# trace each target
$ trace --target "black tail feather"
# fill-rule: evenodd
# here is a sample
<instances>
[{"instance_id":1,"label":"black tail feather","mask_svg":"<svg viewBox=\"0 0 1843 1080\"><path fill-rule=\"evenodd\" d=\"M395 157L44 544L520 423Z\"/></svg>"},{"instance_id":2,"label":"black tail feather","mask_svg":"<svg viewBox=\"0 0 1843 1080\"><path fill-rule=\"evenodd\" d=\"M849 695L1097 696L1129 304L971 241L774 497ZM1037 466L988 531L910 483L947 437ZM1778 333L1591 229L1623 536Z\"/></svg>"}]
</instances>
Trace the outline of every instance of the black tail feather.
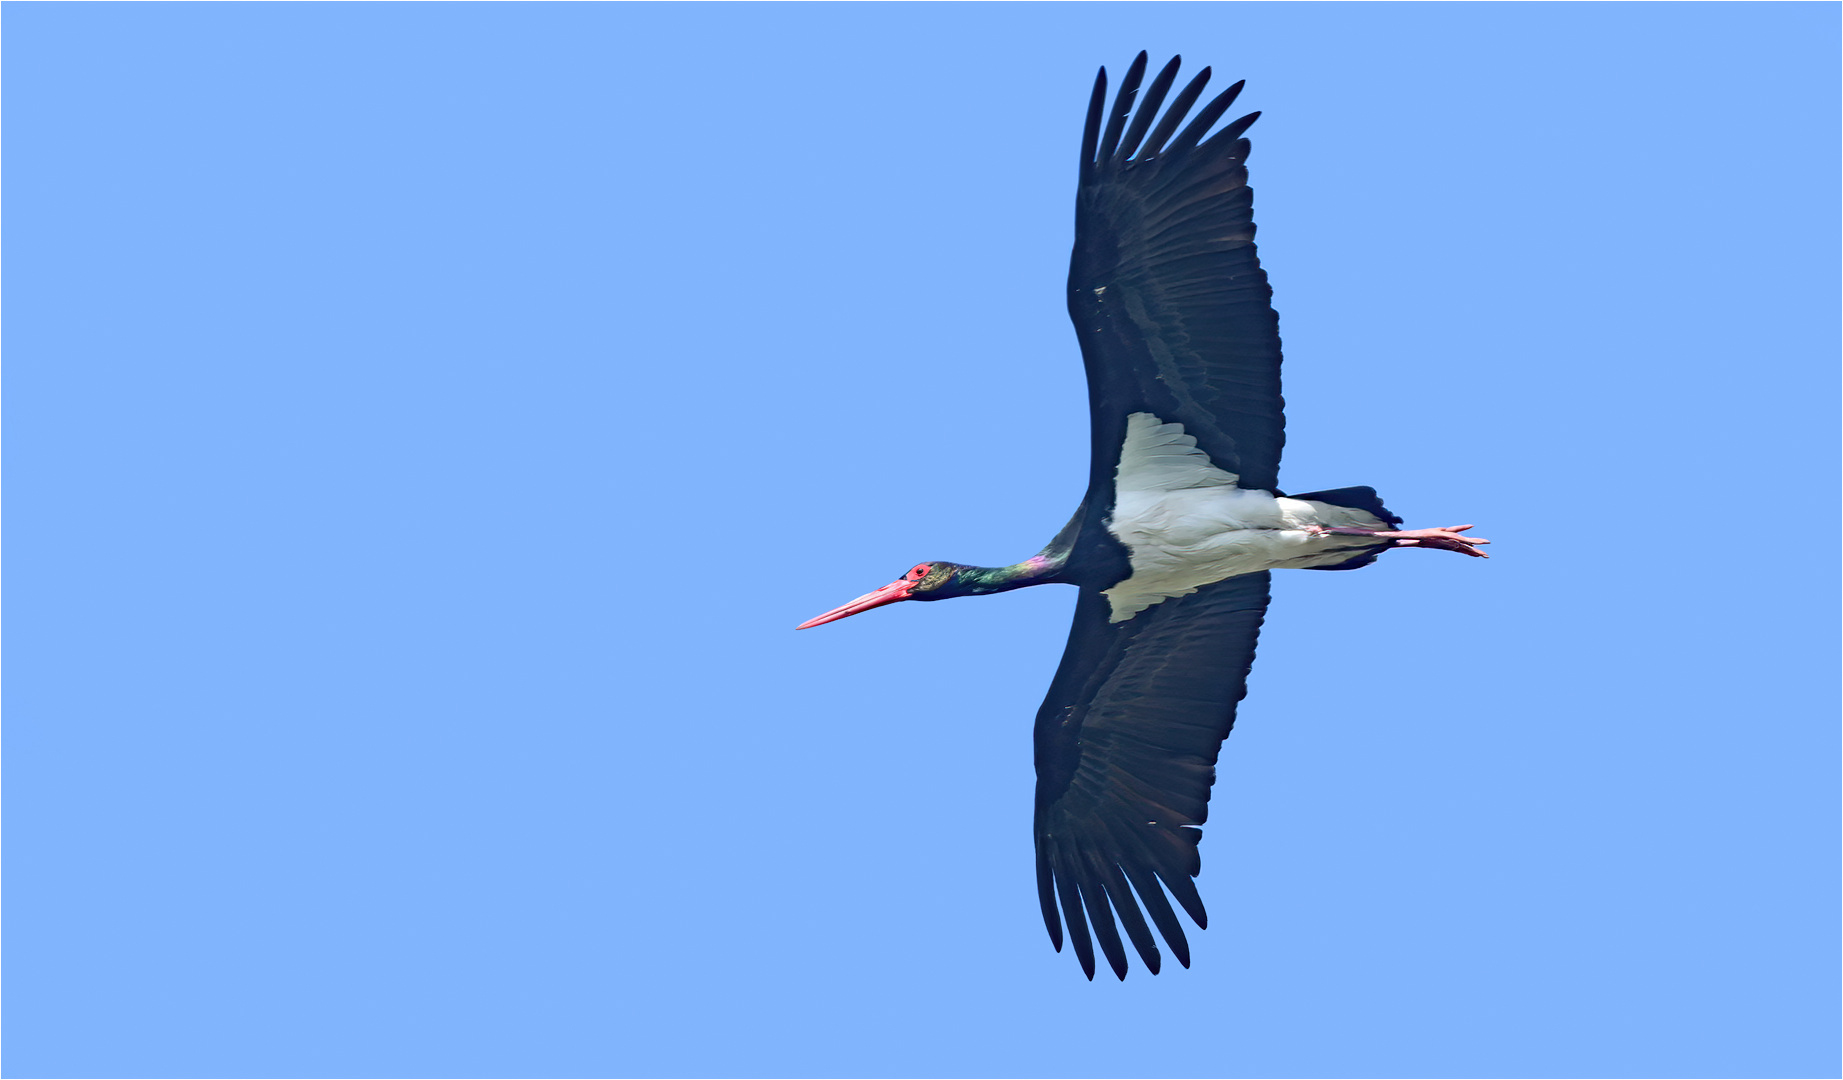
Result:
<instances>
[{"instance_id":1,"label":"black tail feather","mask_svg":"<svg viewBox=\"0 0 1843 1080\"><path fill-rule=\"evenodd\" d=\"M1358 486L1286 496L1295 499L1314 501L1366 512L1394 527L1403 521L1384 506L1375 490L1366 486ZM1357 553L1349 560L1334 565L1306 567L1306 569L1334 571L1339 570L1352 570L1372 564L1389 545L1388 541L1379 541L1374 549Z\"/></svg>"},{"instance_id":2,"label":"black tail feather","mask_svg":"<svg viewBox=\"0 0 1843 1080\"><path fill-rule=\"evenodd\" d=\"M1403 519L1395 515L1384 506L1375 490L1367 486L1357 486L1299 494L1290 494L1288 498L1320 502L1370 513L1392 526L1401 524Z\"/></svg>"}]
</instances>

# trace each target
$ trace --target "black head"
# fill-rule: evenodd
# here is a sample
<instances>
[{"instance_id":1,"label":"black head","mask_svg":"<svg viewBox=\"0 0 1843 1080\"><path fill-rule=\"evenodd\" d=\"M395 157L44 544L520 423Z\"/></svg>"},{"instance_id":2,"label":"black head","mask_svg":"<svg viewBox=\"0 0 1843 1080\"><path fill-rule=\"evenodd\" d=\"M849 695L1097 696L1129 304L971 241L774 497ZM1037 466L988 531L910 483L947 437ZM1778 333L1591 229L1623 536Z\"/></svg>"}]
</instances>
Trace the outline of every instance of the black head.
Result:
<instances>
[{"instance_id":1,"label":"black head","mask_svg":"<svg viewBox=\"0 0 1843 1080\"><path fill-rule=\"evenodd\" d=\"M801 624L798 630L834 621L878 607L903 600L939 600L969 594L975 591L967 574L975 568L949 562L938 561L915 564L894 582Z\"/></svg>"},{"instance_id":2,"label":"black head","mask_svg":"<svg viewBox=\"0 0 1843 1080\"><path fill-rule=\"evenodd\" d=\"M913 583L906 599L917 600L939 600L968 594L962 586L962 574L974 568L955 563L943 561L917 563L905 573L903 580Z\"/></svg>"}]
</instances>

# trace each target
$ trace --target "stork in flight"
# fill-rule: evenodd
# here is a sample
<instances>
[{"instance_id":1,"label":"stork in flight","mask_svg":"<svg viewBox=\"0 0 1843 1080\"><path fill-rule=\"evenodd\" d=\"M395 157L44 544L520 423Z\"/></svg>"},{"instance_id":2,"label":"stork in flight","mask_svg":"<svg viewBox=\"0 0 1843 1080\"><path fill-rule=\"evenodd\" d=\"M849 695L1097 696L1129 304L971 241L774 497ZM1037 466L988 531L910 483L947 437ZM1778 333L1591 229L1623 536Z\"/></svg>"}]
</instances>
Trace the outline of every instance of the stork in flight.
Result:
<instances>
[{"instance_id":1,"label":"stork in flight","mask_svg":"<svg viewBox=\"0 0 1843 1080\"><path fill-rule=\"evenodd\" d=\"M1068 301L1088 376L1092 436L1089 485L1081 507L1041 552L1010 567L980 567L942 561L918 563L896 581L801 624L802 630L899 601L981 595L1046 583L1076 584L1080 593L1066 650L1035 724L1035 842L1041 915L1059 952L1064 921L1084 972L1094 978L1094 937L1115 974L1124 980L1129 962L1113 915L1151 972L1161 969L1154 926L1182 965L1189 967L1188 941L1165 892L1202 928L1207 915L1192 879L1200 873L1199 842L1219 751L1243 697L1274 569L1349 570L1368 565L1392 547L1436 548L1484 558L1467 525L1406 531L1369 486L1286 495L1277 487L1284 423L1280 382L1281 348L1268 280L1257 259L1247 174L1249 113L1204 139L1244 86L1230 86L1178 130L1210 77L1207 67L1182 89L1153 125L1180 66L1175 57L1153 78L1135 112L1147 58L1142 51L1130 66L1109 112L1104 67L1095 82L1083 134Z\"/></svg>"}]
</instances>

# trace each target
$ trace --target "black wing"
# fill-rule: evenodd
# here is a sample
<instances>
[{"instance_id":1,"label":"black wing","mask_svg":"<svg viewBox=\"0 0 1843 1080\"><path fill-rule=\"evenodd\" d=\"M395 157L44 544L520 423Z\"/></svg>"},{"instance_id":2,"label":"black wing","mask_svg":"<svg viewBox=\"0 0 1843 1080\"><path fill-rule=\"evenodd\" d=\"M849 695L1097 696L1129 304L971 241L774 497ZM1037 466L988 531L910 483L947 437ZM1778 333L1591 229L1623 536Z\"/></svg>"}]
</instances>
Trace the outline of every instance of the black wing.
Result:
<instances>
[{"instance_id":1,"label":"black wing","mask_svg":"<svg viewBox=\"0 0 1843 1080\"><path fill-rule=\"evenodd\" d=\"M1260 114L1244 115L1204 142L1202 138L1234 101L1241 82L1210 101L1180 133L1179 128L1210 76L1207 68L1179 92L1154 129L1151 122L1174 82L1180 60L1174 58L1152 81L1136 113L1132 110L1147 61L1142 52L1129 69L1110 113L1104 113L1106 76L1103 68L1095 85L1083 139L1075 239L1069 279L1069 309L1081 343L1089 383L1093 438L1090 502L1111 506L1112 481L1128 414L1143 411L1183 425L1218 467L1239 474L1241 487L1275 489L1284 433L1280 341L1267 278L1257 260L1246 164L1250 143L1240 136Z\"/></svg>"},{"instance_id":2,"label":"black wing","mask_svg":"<svg viewBox=\"0 0 1843 1080\"><path fill-rule=\"evenodd\" d=\"M1035 724L1035 754L1038 779L1035 818L1038 887L1045 924L1058 951L1063 943L1058 906L1083 969L1091 979L1096 968L1089 924L1115 974L1124 979L1128 960L1109 908L1117 912L1129 938L1152 973L1160 969L1160 953L1145 918L1147 914L1182 965L1190 964L1186 938L1160 882L1200 927L1206 926L1206 913L1192 880L1201 870L1197 848L1220 746L1233 724L1269 598L1268 572L1233 577L1147 608L1129 620L1111 624L1108 598L1095 588L1083 587L1065 656Z\"/></svg>"}]
</instances>

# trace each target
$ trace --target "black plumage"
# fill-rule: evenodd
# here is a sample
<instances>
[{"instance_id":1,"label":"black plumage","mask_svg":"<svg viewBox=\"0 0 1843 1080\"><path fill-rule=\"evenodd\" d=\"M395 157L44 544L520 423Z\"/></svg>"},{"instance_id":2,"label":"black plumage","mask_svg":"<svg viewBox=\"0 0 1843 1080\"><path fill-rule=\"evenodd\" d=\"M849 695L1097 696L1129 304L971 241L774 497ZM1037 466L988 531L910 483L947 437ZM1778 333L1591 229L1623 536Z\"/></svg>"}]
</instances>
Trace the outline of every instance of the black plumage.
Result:
<instances>
[{"instance_id":1,"label":"black plumage","mask_svg":"<svg viewBox=\"0 0 1843 1080\"><path fill-rule=\"evenodd\" d=\"M1039 893L1046 925L1059 950L1063 939L1055 892L1076 953L1090 977L1096 965L1086 923L1092 922L1112 969L1123 978L1128 965L1107 906L1118 911L1139 954L1154 973L1161 960L1135 904L1117 876L1124 872L1181 964L1189 966L1188 947L1180 925L1157 885L1161 881L1200 928L1206 925L1205 909L1191 879L1201 870L1197 849L1220 745L1232 727L1268 602L1270 574L1261 572L1233 577L1148 609L1132 620L1109 624L1107 602L1098 589L1083 587L1065 654L1035 723L1035 757L1038 776L1035 817Z\"/></svg>"}]
</instances>

